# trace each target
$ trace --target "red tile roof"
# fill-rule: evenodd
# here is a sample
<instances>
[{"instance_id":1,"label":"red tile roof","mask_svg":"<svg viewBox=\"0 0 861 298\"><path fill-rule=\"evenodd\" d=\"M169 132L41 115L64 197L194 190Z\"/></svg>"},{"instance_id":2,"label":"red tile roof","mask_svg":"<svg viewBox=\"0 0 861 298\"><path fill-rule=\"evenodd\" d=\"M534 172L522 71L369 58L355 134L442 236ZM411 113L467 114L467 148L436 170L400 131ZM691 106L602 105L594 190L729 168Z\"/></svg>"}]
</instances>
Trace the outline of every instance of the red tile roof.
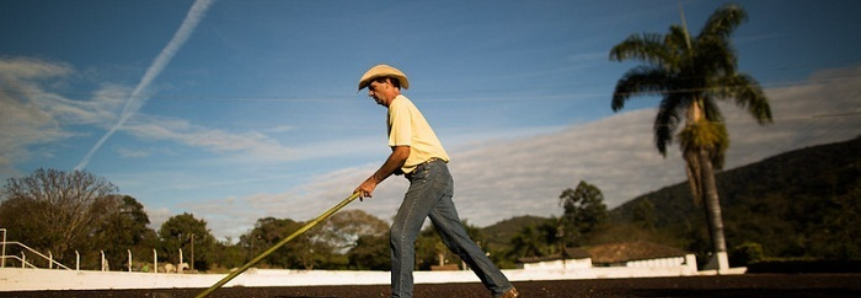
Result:
<instances>
[{"instance_id":1,"label":"red tile roof","mask_svg":"<svg viewBox=\"0 0 861 298\"><path fill-rule=\"evenodd\" d=\"M683 257L688 253L683 250L676 248L650 242L642 241L606 244L587 247L584 249L591 255L593 263L602 264L606 264L621 263L631 261L668 258L677 257Z\"/></svg>"}]
</instances>

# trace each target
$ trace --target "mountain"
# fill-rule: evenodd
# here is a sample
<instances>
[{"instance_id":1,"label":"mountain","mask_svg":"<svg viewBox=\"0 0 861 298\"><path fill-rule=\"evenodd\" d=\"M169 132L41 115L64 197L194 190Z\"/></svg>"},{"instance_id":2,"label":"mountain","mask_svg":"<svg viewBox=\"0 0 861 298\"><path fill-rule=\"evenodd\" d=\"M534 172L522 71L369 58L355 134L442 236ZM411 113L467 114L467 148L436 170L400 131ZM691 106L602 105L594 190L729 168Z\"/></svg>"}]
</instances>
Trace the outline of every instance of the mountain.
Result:
<instances>
[{"instance_id":1,"label":"mountain","mask_svg":"<svg viewBox=\"0 0 861 298\"><path fill-rule=\"evenodd\" d=\"M752 244L761 246L765 256L778 257L807 257L833 259L861 258L861 240L856 236L861 235L861 136L849 141L806 148L782 154L751 164L715 174L721 203L728 249ZM644 206L647 199L654 207L651 225L660 230L669 231L678 237L699 238L688 241L691 251L706 250L710 247L702 208L693 204L687 182L682 182L638 197L612 210L611 215L616 223L636 221L638 206Z\"/></svg>"},{"instance_id":2,"label":"mountain","mask_svg":"<svg viewBox=\"0 0 861 298\"><path fill-rule=\"evenodd\" d=\"M861 203L861 136L848 141L805 148L777 155L752 164L717 173L716 178L730 257L738 256L737 252L753 249L753 253L768 258L861 259ZM606 242L651 241L680 248L705 256L711 249L703 208L693 203L687 181L639 196L610 211L610 220L599 232L584 239L587 244L600 244ZM538 226L550 219L536 216L519 216L483 228L482 232L490 248L503 249L508 247L511 239L526 226Z\"/></svg>"},{"instance_id":3,"label":"mountain","mask_svg":"<svg viewBox=\"0 0 861 298\"><path fill-rule=\"evenodd\" d=\"M526 226L537 226L548 220L549 218L528 215L526 216L519 216L504 220L490 226L480 229L487 241L488 246L495 249L507 247L509 244L511 239Z\"/></svg>"}]
</instances>

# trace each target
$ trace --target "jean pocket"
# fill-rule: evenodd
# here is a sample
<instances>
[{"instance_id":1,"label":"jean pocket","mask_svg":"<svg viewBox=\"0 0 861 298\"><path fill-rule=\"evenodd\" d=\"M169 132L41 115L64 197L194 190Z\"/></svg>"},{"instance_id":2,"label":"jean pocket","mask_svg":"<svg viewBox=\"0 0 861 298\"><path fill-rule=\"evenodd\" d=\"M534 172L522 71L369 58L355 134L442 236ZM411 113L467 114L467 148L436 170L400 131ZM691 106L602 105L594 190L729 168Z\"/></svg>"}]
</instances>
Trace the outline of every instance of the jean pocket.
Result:
<instances>
[{"instance_id":1,"label":"jean pocket","mask_svg":"<svg viewBox=\"0 0 861 298\"><path fill-rule=\"evenodd\" d=\"M410 180L413 182L424 180L428 177L428 170L426 165L422 165L422 166L417 167L414 171L410 173Z\"/></svg>"}]
</instances>

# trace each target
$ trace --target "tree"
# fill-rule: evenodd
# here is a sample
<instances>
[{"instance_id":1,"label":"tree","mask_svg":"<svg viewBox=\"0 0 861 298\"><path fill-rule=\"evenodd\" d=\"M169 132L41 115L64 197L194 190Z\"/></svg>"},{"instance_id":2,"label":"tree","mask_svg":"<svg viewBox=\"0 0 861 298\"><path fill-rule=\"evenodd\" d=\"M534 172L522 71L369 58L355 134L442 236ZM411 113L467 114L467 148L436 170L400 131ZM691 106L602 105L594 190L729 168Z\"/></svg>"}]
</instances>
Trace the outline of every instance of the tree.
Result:
<instances>
[{"instance_id":1,"label":"tree","mask_svg":"<svg viewBox=\"0 0 861 298\"><path fill-rule=\"evenodd\" d=\"M722 168L726 151L729 145L729 137L716 100L733 100L735 104L743 108L762 125L772 121L770 106L761 88L755 79L748 75L737 71L737 56L729 38L736 27L746 20L748 14L739 6L730 4L717 9L709 18L699 35L692 39L685 26L672 25L666 35L650 33L635 34L613 47L610 53L610 59L616 61L635 59L645 63L626 72L616 85L611 106L614 112L620 110L632 96L660 94L662 98L653 126L655 144L660 153L665 156L668 145L672 143L679 121L684 118L684 127L678 135L682 152L687 165L686 170L694 201L704 203L710 234L719 263L719 269L725 269L726 247L718 195L713 172Z\"/></svg>"},{"instance_id":2,"label":"tree","mask_svg":"<svg viewBox=\"0 0 861 298\"><path fill-rule=\"evenodd\" d=\"M372 236L379 236L383 235L387 232L389 227L386 222L364 211L357 209L347 210L336 213L329 218L317 228L313 230L313 240L319 242L323 242L334 249L338 253L344 252L355 246L359 237L367 235Z\"/></svg>"},{"instance_id":3,"label":"tree","mask_svg":"<svg viewBox=\"0 0 861 298\"><path fill-rule=\"evenodd\" d=\"M391 258L389 234L386 233L378 236L372 235L360 235L356 242L356 244L347 254L350 269L363 270L391 270Z\"/></svg>"},{"instance_id":4,"label":"tree","mask_svg":"<svg viewBox=\"0 0 861 298\"><path fill-rule=\"evenodd\" d=\"M50 252L56 260L65 261L74 260L74 250L91 250L96 249L91 239L101 224L117 205L114 194L118 189L105 179L84 171L65 172L52 169L37 169L32 175L22 178L9 178L4 188L4 196L0 209L0 225L8 229L10 238L16 239L46 254Z\"/></svg>"},{"instance_id":5,"label":"tree","mask_svg":"<svg viewBox=\"0 0 861 298\"><path fill-rule=\"evenodd\" d=\"M416 268L420 270L431 270L432 266L439 265L445 265L447 257L448 250L433 225L426 226L421 232L416 240L415 247Z\"/></svg>"},{"instance_id":6,"label":"tree","mask_svg":"<svg viewBox=\"0 0 861 298\"><path fill-rule=\"evenodd\" d=\"M268 265L283 268L294 268L313 269L318 265L326 262L331 257L333 249L321 241L314 241L312 236L318 233L319 226L293 239L289 244L274 252L263 260ZM254 229L248 233L240 236L240 244L248 248L254 255L250 256L249 260L258 254L273 246L304 226L306 224L288 219L279 219L272 217L258 219Z\"/></svg>"},{"instance_id":7,"label":"tree","mask_svg":"<svg viewBox=\"0 0 861 298\"><path fill-rule=\"evenodd\" d=\"M655 228L656 215L655 214L655 205L648 198L644 198L635 204L632 215L632 221L636 223L642 227L646 229L651 230Z\"/></svg>"},{"instance_id":8,"label":"tree","mask_svg":"<svg viewBox=\"0 0 861 298\"><path fill-rule=\"evenodd\" d=\"M606 220L609 214L605 204L602 192L595 186L581 180L575 189L565 189L559 197L560 203L564 209L564 215L560 218L563 234L558 236L563 239L569 244L582 244L580 237L589 233Z\"/></svg>"},{"instance_id":9,"label":"tree","mask_svg":"<svg viewBox=\"0 0 861 298\"><path fill-rule=\"evenodd\" d=\"M212 236L205 220L197 219L191 214L186 213L169 218L161 227L158 232L162 245L162 252L159 256L164 255L166 259L172 262L179 262L179 250L182 249L183 253L183 263L190 263L190 269L201 270L207 270L212 262L213 250L216 241L214 237Z\"/></svg>"},{"instance_id":10,"label":"tree","mask_svg":"<svg viewBox=\"0 0 861 298\"><path fill-rule=\"evenodd\" d=\"M542 230L533 225L531 225L522 227L520 231L511 239L511 248L507 255L511 258L518 259L528 257L540 257L549 254L550 247L546 241L548 235L543 235Z\"/></svg>"},{"instance_id":11,"label":"tree","mask_svg":"<svg viewBox=\"0 0 861 298\"><path fill-rule=\"evenodd\" d=\"M424 269L430 269L435 265L457 264L462 262L461 257L449 249L436 229L434 225L429 225L421 231L416 242L416 256L418 264L417 268ZM485 243L485 239L480 228L469 224L468 220L464 219L460 221L470 239L475 242L481 248L486 251L486 247L481 247Z\"/></svg>"},{"instance_id":12,"label":"tree","mask_svg":"<svg viewBox=\"0 0 861 298\"><path fill-rule=\"evenodd\" d=\"M218 260L217 264L210 266L210 272L237 268L247 263L246 256L248 255L241 245L233 243L232 238L226 237L224 241L218 241L215 245L216 248L213 255L214 259Z\"/></svg>"},{"instance_id":13,"label":"tree","mask_svg":"<svg viewBox=\"0 0 861 298\"><path fill-rule=\"evenodd\" d=\"M311 241L322 250L314 254L324 256L323 261L319 263L318 268L329 269L346 269L352 266L351 261L359 261L351 257L349 252L358 246L361 239L368 240L375 237L383 237L388 231L388 223L364 211L356 209L337 212L318 227L309 231ZM388 238L381 243L385 244L386 252L386 259L388 263Z\"/></svg>"},{"instance_id":14,"label":"tree","mask_svg":"<svg viewBox=\"0 0 861 298\"><path fill-rule=\"evenodd\" d=\"M104 251L110 264L127 264L127 254L130 249L138 256L147 255L153 247L148 238L152 236L155 232L147 226L150 222L142 204L130 196L124 196L114 195L109 198L103 221L98 225L93 238L99 249Z\"/></svg>"}]
</instances>

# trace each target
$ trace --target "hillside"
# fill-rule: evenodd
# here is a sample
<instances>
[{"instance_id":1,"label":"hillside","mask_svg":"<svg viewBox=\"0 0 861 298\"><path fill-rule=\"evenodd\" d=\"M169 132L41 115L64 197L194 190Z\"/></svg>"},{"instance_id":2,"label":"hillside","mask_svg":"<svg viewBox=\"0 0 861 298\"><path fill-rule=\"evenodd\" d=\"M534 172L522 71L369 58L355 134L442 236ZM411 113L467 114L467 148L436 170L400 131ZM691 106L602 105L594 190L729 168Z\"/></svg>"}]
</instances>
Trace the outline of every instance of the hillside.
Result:
<instances>
[{"instance_id":1,"label":"hillside","mask_svg":"<svg viewBox=\"0 0 861 298\"><path fill-rule=\"evenodd\" d=\"M765 257L798 257L833 259L861 258L861 212L861 137L849 141L800 149L768 158L756 163L717 173L716 179L721 202L728 248L732 257L734 248L744 245L761 245ZM683 182L639 196L610 211L610 223L599 233L586 240L594 243L641 240L662 243L704 255L712 250L702 208L693 204L687 182ZM481 229L489 246L495 249L505 249L509 244L511 239L526 226L538 226L549 218L521 215ZM647 199L654 207L647 226L655 228L643 230L627 224L637 221L636 210Z\"/></svg>"},{"instance_id":2,"label":"hillside","mask_svg":"<svg viewBox=\"0 0 861 298\"><path fill-rule=\"evenodd\" d=\"M481 229L482 233L487 240L488 246L495 249L507 247L511 239L526 226L536 226L545 222L548 218L527 215L515 217L501 221L495 224Z\"/></svg>"},{"instance_id":3,"label":"hillside","mask_svg":"<svg viewBox=\"0 0 861 298\"><path fill-rule=\"evenodd\" d=\"M728 249L746 243L757 243L762 245L766 256L783 257L810 257L840 259L861 257L861 243L856 236L860 235L861 197L861 137L849 141L806 148L778 155L756 163L716 174L728 245ZM702 208L694 206L687 183L683 182L636 198L610 211L616 222L629 222L633 219L635 207L644 200L649 200L654 206L654 227L660 230L669 231L681 238L701 237L689 241L691 250L707 249L707 236Z\"/></svg>"}]
</instances>

